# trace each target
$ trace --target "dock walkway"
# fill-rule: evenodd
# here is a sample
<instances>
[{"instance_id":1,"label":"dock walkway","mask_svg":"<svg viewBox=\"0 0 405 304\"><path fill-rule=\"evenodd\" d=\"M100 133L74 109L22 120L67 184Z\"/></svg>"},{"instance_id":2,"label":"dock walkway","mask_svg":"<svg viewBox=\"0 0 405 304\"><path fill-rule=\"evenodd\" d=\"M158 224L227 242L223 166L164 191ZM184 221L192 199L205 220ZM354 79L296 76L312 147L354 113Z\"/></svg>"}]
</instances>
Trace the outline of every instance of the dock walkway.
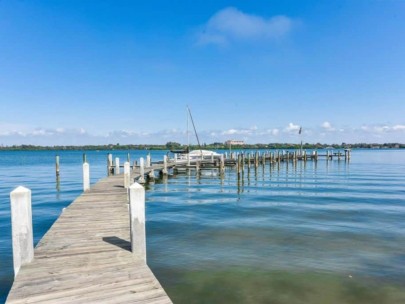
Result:
<instances>
[{"instance_id":1,"label":"dock walkway","mask_svg":"<svg viewBox=\"0 0 405 304\"><path fill-rule=\"evenodd\" d=\"M127 191L123 186L123 175L106 177L76 199L62 214L38 244L35 249L35 257L32 262L23 266L16 277L6 303L12 304L25 303L172 303L164 290L152 272L142 259L131 252L129 218L127 198Z\"/></svg>"}]
</instances>

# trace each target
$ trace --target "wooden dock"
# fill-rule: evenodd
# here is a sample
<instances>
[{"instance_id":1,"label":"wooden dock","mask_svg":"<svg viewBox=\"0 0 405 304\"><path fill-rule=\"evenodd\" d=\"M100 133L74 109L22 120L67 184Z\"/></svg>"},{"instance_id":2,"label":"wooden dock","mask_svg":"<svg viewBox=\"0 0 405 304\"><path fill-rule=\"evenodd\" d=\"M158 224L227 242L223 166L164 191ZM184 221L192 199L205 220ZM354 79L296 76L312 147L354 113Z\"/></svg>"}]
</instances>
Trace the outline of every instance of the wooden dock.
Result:
<instances>
[{"instance_id":1,"label":"wooden dock","mask_svg":"<svg viewBox=\"0 0 405 304\"><path fill-rule=\"evenodd\" d=\"M74 201L62 214L38 244L34 252L34 261L22 266L16 277L6 303L12 304L23 303L158 303L172 303L168 296L143 259L131 252L130 231L130 226L127 197L127 190L123 185L124 179L121 174L103 179L93 186Z\"/></svg>"}]
</instances>

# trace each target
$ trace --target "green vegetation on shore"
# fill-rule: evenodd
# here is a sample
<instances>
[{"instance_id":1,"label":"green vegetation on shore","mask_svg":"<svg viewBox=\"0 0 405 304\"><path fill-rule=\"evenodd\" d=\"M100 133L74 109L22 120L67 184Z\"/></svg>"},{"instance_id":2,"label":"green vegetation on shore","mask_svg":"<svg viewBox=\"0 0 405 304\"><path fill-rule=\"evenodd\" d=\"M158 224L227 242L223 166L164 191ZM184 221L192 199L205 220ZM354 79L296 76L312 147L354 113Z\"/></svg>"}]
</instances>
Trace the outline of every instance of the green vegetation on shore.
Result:
<instances>
[{"instance_id":1,"label":"green vegetation on shore","mask_svg":"<svg viewBox=\"0 0 405 304\"><path fill-rule=\"evenodd\" d=\"M109 150L177 150L186 148L186 146L175 142L168 142L162 145L152 144L125 144L91 145L87 145L77 146L73 145L59 146L48 146L26 145L0 146L0 150L10 151L29 150L33 151L48 150ZM378 149L386 149L390 148L399 149L405 148L405 144L395 143L386 143L382 144L372 143L363 143L349 144L343 143L339 144L303 143L303 149L318 149L329 148L340 149L347 148ZM299 149L301 144L287 143L270 143L266 144L258 143L256 144L246 144L242 146L232 146L233 149ZM217 143L203 144L203 149L229 149L229 146L223 143L215 142ZM190 150L196 149L200 148L196 145L191 145Z\"/></svg>"}]
</instances>

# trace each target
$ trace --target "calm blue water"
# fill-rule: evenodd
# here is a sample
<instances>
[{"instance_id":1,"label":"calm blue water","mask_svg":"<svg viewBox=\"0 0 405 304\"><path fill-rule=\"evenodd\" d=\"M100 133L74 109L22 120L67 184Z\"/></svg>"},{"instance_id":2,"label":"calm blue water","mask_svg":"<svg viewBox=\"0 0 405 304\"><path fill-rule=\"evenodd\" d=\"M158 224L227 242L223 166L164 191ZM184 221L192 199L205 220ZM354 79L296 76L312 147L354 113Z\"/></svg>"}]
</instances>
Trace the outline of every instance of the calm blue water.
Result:
<instances>
[{"instance_id":1,"label":"calm blue water","mask_svg":"<svg viewBox=\"0 0 405 304\"><path fill-rule=\"evenodd\" d=\"M243 178L238 181L233 170L228 168L223 179L210 171L197 178L194 173L174 176L166 181L150 185L147 194L147 221L148 263L175 303L405 303L405 292L401 290L405 282L405 150L354 150L350 163L320 160L316 163L285 164L246 169ZM81 193L81 152L61 152L61 176L60 191L57 192L54 171L54 152L0 152L0 289L0 302L4 301L13 279L9 210L9 191L21 184L32 189L33 201L34 239L38 241L65 207ZM106 151L87 152L93 183L106 175ZM131 151L131 158L145 157L146 151ZM152 151L152 158L161 159L165 151ZM114 156L126 159L126 152L113 152Z\"/></svg>"}]
</instances>

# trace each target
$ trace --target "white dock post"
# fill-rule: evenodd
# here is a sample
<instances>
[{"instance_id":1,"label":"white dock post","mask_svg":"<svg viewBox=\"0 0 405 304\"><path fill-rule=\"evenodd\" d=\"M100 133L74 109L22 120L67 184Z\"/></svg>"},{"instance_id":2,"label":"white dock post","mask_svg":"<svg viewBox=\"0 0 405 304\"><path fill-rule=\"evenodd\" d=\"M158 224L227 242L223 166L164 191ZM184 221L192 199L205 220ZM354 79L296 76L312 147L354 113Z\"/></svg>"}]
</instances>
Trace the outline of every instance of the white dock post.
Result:
<instances>
[{"instance_id":1,"label":"white dock post","mask_svg":"<svg viewBox=\"0 0 405 304\"><path fill-rule=\"evenodd\" d=\"M147 168L151 167L151 157L149 153L146 158L146 166Z\"/></svg>"},{"instance_id":2,"label":"white dock post","mask_svg":"<svg viewBox=\"0 0 405 304\"><path fill-rule=\"evenodd\" d=\"M86 161L84 164L83 162L83 190L86 191L90 189L90 170L89 165Z\"/></svg>"},{"instance_id":3,"label":"white dock post","mask_svg":"<svg viewBox=\"0 0 405 304\"><path fill-rule=\"evenodd\" d=\"M167 175L168 174L167 163L167 155L164 155L163 158L163 168L162 173L163 175Z\"/></svg>"},{"instance_id":4,"label":"white dock post","mask_svg":"<svg viewBox=\"0 0 405 304\"><path fill-rule=\"evenodd\" d=\"M107 158L107 170L108 176L110 176L112 172L113 162L112 154L110 153L108 153Z\"/></svg>"},{"instance_id":5,"label":"white dock post","mask_svg":"<svg viewBox=\"0 0 405 304\"><path fill-rule=\"evenodd\" d=\"M124 186L125 188L129 188L130 186L130 164L128 161L124 163Z\"/></svg>"},{"instance_id":6,"label":"white dock post","mask_svg":"<svg viewBox=\"0 0 405 304\"><path fill-rule=\"evenodd\" d=\"M120 174L120 161L118 157L116 157L115 160L115 171L114 173L115 175Z\"/></svg>"},{"instance_id":7,"label":"white dock post","mask_svg":"<svg viewBox=\"0 0 405 304\"><path fill-rule=\"evenodd\" d=\"M131 246L131 250L133 254L138 254L146 263L146 244L145 221L145 190L139 183L135 183L130 186L130 224Z\"/></svg>"},{"instance_id":8,"label":"white dock post","mask_svg":"<svg viewBox=\"0 0 405 304\"><path fill-rule=\"evenodd\" d=\"M145 183L145 179L144 177L145 173L144 168L144 160L141 156L140 161L140 176L138 182L141 183Z\"/></svg>"},{"instance_id":9,"label":"white dock post","mask_svg":"<svg viewBox=\"0 0 405 304\"><path fill-rule=\"evenodd\" d=\"M13 255L14 275L17 276L21 266L25 264L29 263L33 260L34 256L33 235L32 220L31 197L31 190L21 186L19 186L10 193L11 209L12 233Z\"/></svg>"}]
</instances>

